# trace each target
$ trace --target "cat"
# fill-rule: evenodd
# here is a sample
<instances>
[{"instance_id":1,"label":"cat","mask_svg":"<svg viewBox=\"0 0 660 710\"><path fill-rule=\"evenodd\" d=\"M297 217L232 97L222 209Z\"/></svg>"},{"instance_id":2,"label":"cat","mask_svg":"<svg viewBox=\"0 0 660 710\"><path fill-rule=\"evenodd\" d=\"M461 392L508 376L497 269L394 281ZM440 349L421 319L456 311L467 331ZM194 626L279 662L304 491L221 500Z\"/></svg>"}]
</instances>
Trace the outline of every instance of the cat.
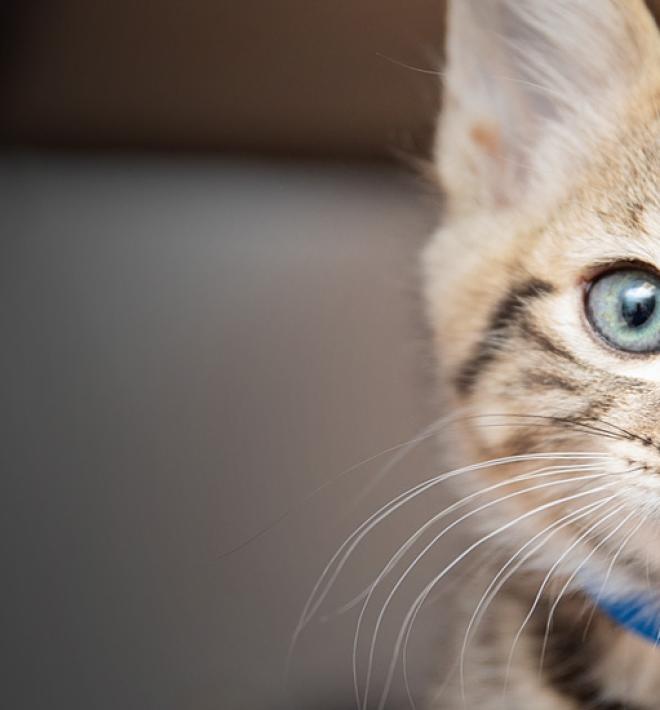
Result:
<instances>
[{"instance_id":1,"label":"cat","mask_svg":"<svg viewBox=\"0 0 660 710\"><path fill-rule=\"evenodd\" d=\"M451 440L460 466L490 461L453 477L463 496L482 511L477 516L478 546L489 553L476 578L465 582L461 602L465 615L458 627L452 655L460 667L426 705L431 710L566 710L580 708L648 710L660 707L660 507L660 33L643 0L450 0L442 108L433 163L446 197L445 218L423 254L426 303L439 365L439 387L450 410L464 411Z\"/></svg>"}]
</instances>

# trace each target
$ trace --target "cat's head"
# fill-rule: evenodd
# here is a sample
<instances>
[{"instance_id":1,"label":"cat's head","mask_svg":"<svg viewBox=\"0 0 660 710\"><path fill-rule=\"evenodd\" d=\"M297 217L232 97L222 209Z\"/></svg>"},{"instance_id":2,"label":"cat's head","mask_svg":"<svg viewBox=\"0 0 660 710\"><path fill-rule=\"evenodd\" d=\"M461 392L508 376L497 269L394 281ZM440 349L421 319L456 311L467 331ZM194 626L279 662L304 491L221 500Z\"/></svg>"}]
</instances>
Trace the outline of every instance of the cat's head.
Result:
<instances>
[{"instance_id":1,"label":"cat's head","mask_svg":"<svg viewBox=\"0 0 660 710\"><path fill-rule=\"evenodd\" d=\"M463 422L465 455L473 461L531 453L577 452L604 453L608 459L576 459L609 477L589 479L560 490L564 495L608 485L603 490L575 500L574 506L616 495L603 512L618 504L633 523L643 514L660 522L660 34L643 0L454 0L450 2L443 111L438 132L436 165L447 196L446 220L424 255L428 304L446 394L453 407L471 412ZM512 471L498 466L483 474L490 482ZM548 500L549 490L532 500ZM660 570L660 550L652 552ZM547 525L548 513L538 517Z\"/></svg>"}]
</instances>

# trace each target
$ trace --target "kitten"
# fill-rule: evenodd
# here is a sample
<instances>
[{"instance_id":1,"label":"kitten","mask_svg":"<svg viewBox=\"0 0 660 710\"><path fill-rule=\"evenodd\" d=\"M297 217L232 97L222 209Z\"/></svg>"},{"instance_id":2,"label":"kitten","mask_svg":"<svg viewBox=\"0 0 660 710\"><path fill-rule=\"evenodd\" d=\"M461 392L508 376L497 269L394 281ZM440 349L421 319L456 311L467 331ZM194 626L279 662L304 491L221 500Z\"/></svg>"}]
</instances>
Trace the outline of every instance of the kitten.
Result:
<instances>
[{"instance_id":1,"label":"kitten","mask_svg":"<svg viewBox=\"0 0 660 710\"><path fill-rule=\"evenodd\" d=\"M424 253L427 302L439 361L441 387L451 409L472 411L460 420L460 463L515 458L455 476L473 507L483 506L478 529L490 560L480 572L482 580L465 583L465 615L454 651L460 670L428 707L524 710L660 708L660 536L660 36L643 0L451 0L448 13L447 68L435 163L447 197L446 221Z\"/></svg>"}]
</instances>

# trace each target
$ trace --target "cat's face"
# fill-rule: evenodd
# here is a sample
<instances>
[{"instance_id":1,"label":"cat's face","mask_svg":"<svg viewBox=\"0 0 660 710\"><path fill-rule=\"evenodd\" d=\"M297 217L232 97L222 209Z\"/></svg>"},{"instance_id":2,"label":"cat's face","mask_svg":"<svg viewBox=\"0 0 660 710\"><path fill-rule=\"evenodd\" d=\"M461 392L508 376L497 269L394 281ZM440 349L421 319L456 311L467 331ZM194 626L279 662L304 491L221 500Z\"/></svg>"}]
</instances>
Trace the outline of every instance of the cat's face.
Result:
<instances>
[{"instance_id":1,"label":"cat's face","mask_svg":"<svg viewBox=\"0 0 660 710\"><path fill-rule=\"evenodd\" d=\"M448 217L425 253L428 306L442 371L443 389L452 406L469 411L462 424L463 457L467 463L530 453L593 452L595 459L576 459L572 483L545 488L493 508L492 517L503 520L557 498L580 493L580 497L525 519L525 535L576 508L603 499L602 514L621 506L616 516L585 541L587 548L611 533L604 551L619 547L633 525L648 523L626 542L627 575L634 577L648 564L660 571L660 482L660 35L642 0L579 2L572 0L456 0L450 5L447 78L437 154L440 177L448 195ZM515 475L519 468L498 466L481 473L481 486ZM595 478L578 475L587 462ZM626 524L613 531L613 522L625 520Z\"/></svg>"}]
</instances>

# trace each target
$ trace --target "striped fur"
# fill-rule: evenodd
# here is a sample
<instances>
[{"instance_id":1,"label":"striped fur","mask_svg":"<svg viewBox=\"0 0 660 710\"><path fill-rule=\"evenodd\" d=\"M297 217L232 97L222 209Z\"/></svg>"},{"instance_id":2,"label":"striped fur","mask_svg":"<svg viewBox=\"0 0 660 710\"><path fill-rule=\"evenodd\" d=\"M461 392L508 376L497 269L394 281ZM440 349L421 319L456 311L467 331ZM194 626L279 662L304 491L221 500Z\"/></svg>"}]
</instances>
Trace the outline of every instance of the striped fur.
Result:
<instances>
[{"instance_id":1,"label":"striped fur","mask_svg":"<svg viewBox=\"0 0 660 710\"><path fill-rule=\"evenodd\" d=\"M448 63L443 112L438 133L437 170L448 199L447 219L424 252L424 267L429 318L433 328L442 394L449 407L475 412L462 422L460 440L451 442L461 464L522 453L552 451L595 451L609 455L606 470L620 510L585 540L578 540L585 524L596 525L596 514L581 525L566 525L502 587L472 639L465 660L463 689L458 680L430 700L432 710L466 707L482 710L571 710L577 708L648 710L660 707L660 651L609 622L585 599L574 572L601 579L614 559L607 582L622 594L647 582L660 589L660 355L632 356L614 350L594 335L584 315L585 285L597 271L619 263L641 262L660 271L660 35L642 0L451 0L449 12ZM461 595L467 621L486 586L525 543L572 510L564 504L511 528L492 542L492 561ZM549 494L529 493L495 506L479 519L476 531L485 535L548 500ZM461 484L468 495L517 473L518 467L497 467ZM506 677L511 646L537 595L539 600L522 631ZM549 628L546 621L558 592L567 585ZM459 657L463 639L459 634L454 654ZM552 565L575 546L555 571Z\"/></svg>"}]
</instances>

